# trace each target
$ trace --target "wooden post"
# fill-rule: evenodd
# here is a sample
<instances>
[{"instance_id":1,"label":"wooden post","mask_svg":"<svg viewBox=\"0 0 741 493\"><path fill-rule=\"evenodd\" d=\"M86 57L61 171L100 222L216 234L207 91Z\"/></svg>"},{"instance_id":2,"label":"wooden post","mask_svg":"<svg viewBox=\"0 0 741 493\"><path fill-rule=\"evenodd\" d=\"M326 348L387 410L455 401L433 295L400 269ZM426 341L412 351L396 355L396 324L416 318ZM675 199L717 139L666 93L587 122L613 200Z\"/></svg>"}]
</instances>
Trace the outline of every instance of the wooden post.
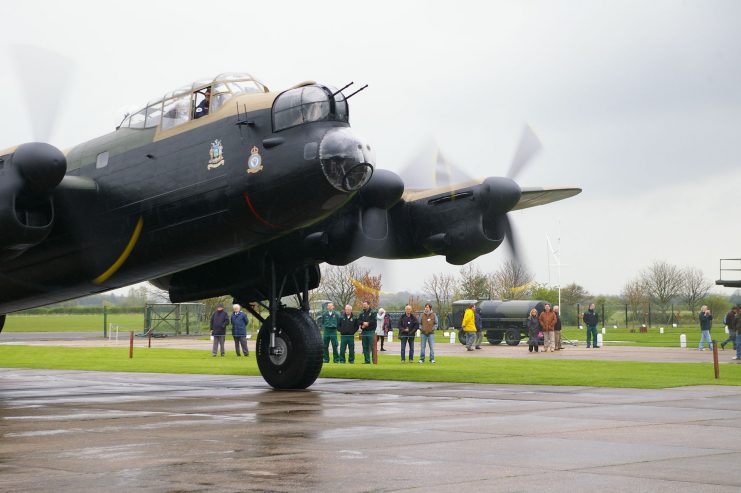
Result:
<instances>
[{"instance_id":1,"label":"wooden post","mask_svg":"<svg viewBox=\"0 0 741 493\"><path fill-rule=\"evenodd\" d=\"M378 364L377 343L378 337L379 336L374 333L373 338L372 357L372 361L374 365Z\"/></svg>"},{"instance_id":2,"label":"wooden post","mask_svg":"<svg viewBox=\"0 0 741 493\"><path fill-rule=\"evenodd\" d=\"M129 358L133 358L133 351L134 335L134 331L130 331L130 343L129 354Z\"/></svg>"},{"instance_id":3,"label":"wooden post","mask_svg":"<svg viewBox=\"0 0 741 493\"><path fill-rule=\"evenodd\" d=\"M717 342L714 340L712 340L712 343L714 370L715 379L719 379L719 364L718 357Z\"/></svg>"},{"instance_id":4,"label":"wooden post","mask_svg":"<svg viewBox=\"0 0 741 493\"><path fill-rule=\"evenodd\" d=\"M148 348L151 348L152 333L151 329L149 332L148 330Z\"/></svg>"}]
</instances>

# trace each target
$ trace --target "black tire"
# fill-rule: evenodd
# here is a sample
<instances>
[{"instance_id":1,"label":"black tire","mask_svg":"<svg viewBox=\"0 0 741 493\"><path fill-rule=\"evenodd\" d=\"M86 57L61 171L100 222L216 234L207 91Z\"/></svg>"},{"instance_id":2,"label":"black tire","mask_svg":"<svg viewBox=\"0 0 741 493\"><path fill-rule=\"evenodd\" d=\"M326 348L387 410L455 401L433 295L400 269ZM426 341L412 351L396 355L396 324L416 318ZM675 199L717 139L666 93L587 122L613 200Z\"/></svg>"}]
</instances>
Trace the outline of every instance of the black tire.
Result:
<instances>
[{"instance_id":1,"label":"black tire","mask_svg":"<svg viewBox=\"0 0 741 493\"><path fill-rule=\"evenodd\" d=\"M506 344L510 346L516 346L520 344L521 338L521 334L519 329L508 329L504 335Z\"/></svg>"},{"instance_id":2,"label":"black tire","mask_svg":"<svg viewBox=\"0 0 741 493\"><path fill-rule=\"evenodd\" d=\"M0 332L2 332L6 319L6 315L2 314L4 315L0 315Z\"/></svg>"},{"instance_id":3,"label":"black tire","mask_svg":"<svg viewBox=\"0 0 741 493\"><path fill-rule=\"evenodd\" d=\"M459 330L458 331L458 339L460 343L460 344L465 345L466 343L466 332L461 329Z\"/></svg>"},{"instance_id":4,"label":"black tire","mask_svg":"<svg viewBox=\"0 0 741 493\"><path fill-rule=\"evenodd\" d=\"M486 335L488 342L492 345L500 345L504 337L504 334L500 331L488 331Z\"/></svg>"},{"instance_id":5,"label":"black tire","mask_svg":"<svg viewBox=\"0 0 741 493\"><path fill-rule=\"evenodd\" d=\"M283 352L278 355L270 355L269 348L270 342L271 322L270 317L265 321L259 330L256 343L256 356L258 366L263 377L268 384L277 389L304 389L312 385L319 375L323 364L321 335L317 326L307 312L293 308L285 308L277 312L277 322L276 347Z\"/></svg>"}]
</instances>

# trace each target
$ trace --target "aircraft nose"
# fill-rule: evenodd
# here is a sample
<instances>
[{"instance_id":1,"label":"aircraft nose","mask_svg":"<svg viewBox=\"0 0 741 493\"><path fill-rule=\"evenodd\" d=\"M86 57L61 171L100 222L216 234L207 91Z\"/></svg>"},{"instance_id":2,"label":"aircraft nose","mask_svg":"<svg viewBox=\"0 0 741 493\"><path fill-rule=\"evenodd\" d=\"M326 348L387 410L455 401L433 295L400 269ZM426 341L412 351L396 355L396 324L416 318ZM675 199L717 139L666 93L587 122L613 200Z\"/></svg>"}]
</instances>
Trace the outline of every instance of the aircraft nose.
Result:
<instances>
[{"instance_id":1,"label":"aircraft nose","mask_svg":"<svg viewBox=\"0 0 741 493\"><path fill-rule=\"evenodd\" d=\"M357 136L348 128L334 128L325 135L320 143L319 154L322 170L330 184L339 190L347 192L357 191L368 182L373 173L375 162L375 153L369 144Z\"/></svg>"}]
</instances>

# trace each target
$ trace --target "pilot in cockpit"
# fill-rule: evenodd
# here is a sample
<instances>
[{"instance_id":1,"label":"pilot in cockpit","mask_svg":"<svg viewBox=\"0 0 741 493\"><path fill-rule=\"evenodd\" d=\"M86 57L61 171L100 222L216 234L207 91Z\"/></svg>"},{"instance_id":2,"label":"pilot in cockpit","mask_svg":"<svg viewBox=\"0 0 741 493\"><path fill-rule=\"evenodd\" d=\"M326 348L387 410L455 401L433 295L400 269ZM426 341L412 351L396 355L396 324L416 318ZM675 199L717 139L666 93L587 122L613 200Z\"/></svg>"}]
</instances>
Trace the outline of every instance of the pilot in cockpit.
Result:
<instances>
[{"instance_id":1,"label":"pilot in cockpit","mask_svg":"<svg viewBox=\"0 0 741 493\"><path fill-rule=\"evenodd\" d=\"M209 111L210 100L211 94L211 87L209 86L201 90L196 92L196 94L202 96L202 99L197 106L194 113L194 120L204 116L208 115Z\"/></svg>"}]
</instances>

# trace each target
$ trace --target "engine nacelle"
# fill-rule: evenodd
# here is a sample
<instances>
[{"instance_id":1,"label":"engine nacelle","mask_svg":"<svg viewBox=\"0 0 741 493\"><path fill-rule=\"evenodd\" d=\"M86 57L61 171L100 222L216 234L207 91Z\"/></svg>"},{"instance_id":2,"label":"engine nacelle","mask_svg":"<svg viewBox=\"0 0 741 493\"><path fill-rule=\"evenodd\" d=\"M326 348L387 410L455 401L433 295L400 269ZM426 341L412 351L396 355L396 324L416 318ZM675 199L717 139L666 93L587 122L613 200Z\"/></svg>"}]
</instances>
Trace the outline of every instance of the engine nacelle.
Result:
<instances>
[{"instance_id":1,"label":"engine nacelle","mask_svg":"<svg viewBox=\"0 0 741 493\"><path fill-rule=\"evenodd\" d=\"M66 171L66 159L63 153L51 145L40 143L28 143L18 147L13 154L0 158L0 259L8 259L16 257L44 240L51 231L54 221L54 206L51 194L53 190L61 181Z\"/></svg>"},{"instance_id":2,"label":"engine nacelle","mask_svg":"<svg viewBox=\"0 0 741 493\"><path fill-rule=\"evenodd\" d=\"M423 242L423 246L429 251L436 254L446 256L446 261L454 265L463 265L482 255L492 251L501 245L505 238L504 230L496 219L484 221L482 215L465 218L457 223L449 225L447 230L442 233L437 233L426 238Z\"/></svg>"}]
</instances>

